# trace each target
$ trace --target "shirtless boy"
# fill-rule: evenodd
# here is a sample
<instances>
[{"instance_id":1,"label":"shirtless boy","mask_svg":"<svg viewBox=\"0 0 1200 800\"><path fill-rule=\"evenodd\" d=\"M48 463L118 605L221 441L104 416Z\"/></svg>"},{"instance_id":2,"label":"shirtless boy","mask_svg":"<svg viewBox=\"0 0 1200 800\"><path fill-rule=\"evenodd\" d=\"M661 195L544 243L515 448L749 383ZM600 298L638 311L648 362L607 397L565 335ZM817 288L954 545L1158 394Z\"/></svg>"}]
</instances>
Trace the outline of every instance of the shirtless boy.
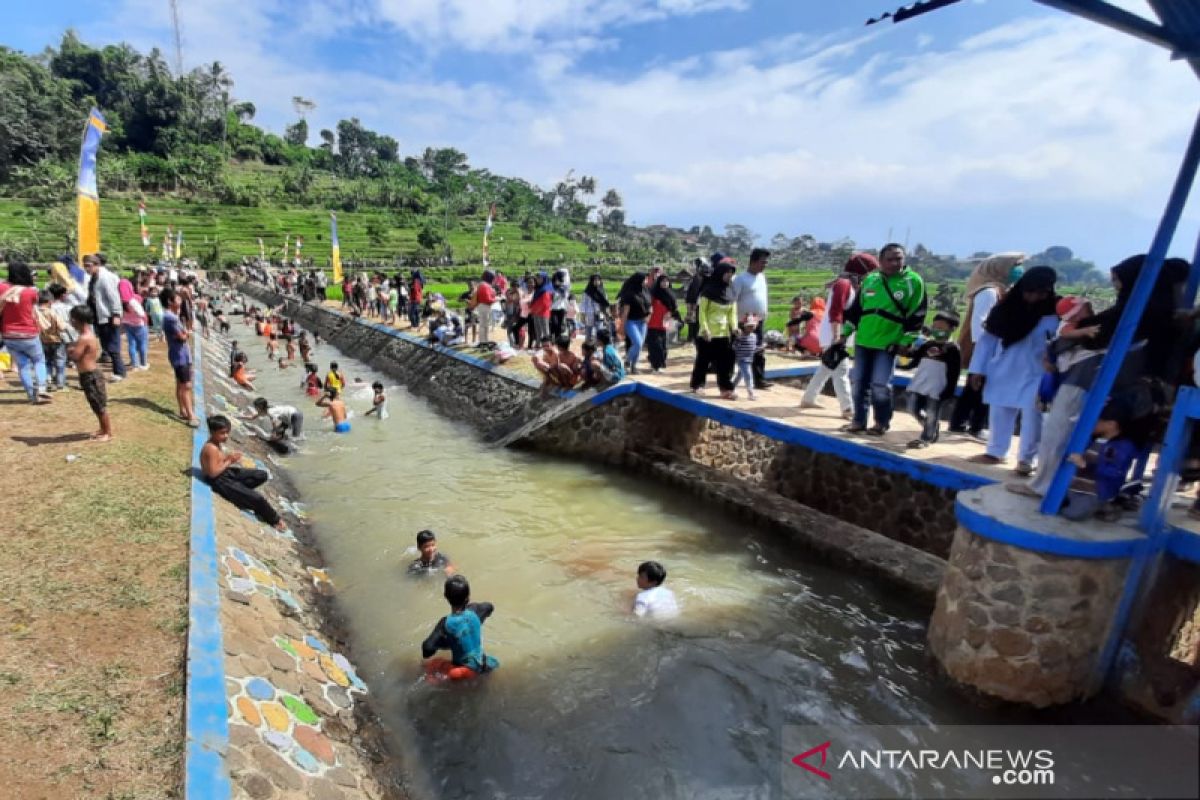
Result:
<instances>
[{"instance_id":1,"label":"shirtless boy","mask_svg":"<svg viewBox=\"0 0 1200 800\"><path fill-rule=\"evenodd\" d=\"M107 408L106 380L96 364L100 353L100 344L92 329L93 314L86 305L72 307L69 318L73 327L78 334L78 339L68 347L68 357L76 364L81 388L89 405L99 420L99 431L90 438L97 442L109 442L112 437L111 423Z\"/></svg>"}]
</instances>

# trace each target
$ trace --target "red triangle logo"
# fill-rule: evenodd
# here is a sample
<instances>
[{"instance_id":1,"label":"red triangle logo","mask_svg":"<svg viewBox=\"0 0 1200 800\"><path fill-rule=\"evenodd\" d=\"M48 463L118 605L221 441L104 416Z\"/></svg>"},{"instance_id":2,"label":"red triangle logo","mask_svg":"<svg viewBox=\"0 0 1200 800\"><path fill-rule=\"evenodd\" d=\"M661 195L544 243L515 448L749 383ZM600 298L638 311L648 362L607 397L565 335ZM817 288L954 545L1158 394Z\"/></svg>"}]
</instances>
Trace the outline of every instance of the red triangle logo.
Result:
<instances>
[{"instance_id":1,"label":"red triangle logo","mask_svg":"<svg viewBox=\"0 0 1200 800\"><path fill-rule=\"evenodd\" d=\"M828 751L831 745L831 741L827 741L796 756L792 760L793 764L827 780L831 780L831 774L809 763L807 759L819 753L820 755L820 766L824 766L826 763Z\"/></svg>"}]
</instances>

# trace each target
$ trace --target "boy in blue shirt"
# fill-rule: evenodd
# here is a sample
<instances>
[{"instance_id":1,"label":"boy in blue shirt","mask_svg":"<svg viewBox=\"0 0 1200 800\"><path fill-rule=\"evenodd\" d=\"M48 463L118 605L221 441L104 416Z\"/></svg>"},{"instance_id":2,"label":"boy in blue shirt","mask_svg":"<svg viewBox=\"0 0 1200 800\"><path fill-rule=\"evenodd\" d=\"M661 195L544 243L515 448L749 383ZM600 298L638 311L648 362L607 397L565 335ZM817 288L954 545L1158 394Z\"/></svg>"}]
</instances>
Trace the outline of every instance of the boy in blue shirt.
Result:
<instances>
[{"instance_id":1,"label":"boy in blue shirt","mask_svg":"<svg viewBox=\"0 0 1200 800\"><path fill-rule=\"evenodd\" d=\"M596 332L596 339L602 349L601 361L602 365L611 375L614 383L621 381L626 376L623 362L612 343L612 336L609 330L602 328Z\"/></svg>"},{"instance_id":2,"label":"boy in blue shirt","mask_svg":"<svg viewBox=\"0 0 1200 800\"><path fill-rule=\"evenodd\" d=\"M422 644L422 657L429 660L439 649L450 649L452 661L448 664L442 659L434 659L426 664L429 675L443 675L452 679L463 679L496 669L499 665L498 660L483 653L482 638L482 624L494 611L494 605L486 602L470 603L470 587L466 578L460 574L447 578L444 587L444 596L452 608L451 614L441 618L431 633Z\"/></svg>"}]
</instances>

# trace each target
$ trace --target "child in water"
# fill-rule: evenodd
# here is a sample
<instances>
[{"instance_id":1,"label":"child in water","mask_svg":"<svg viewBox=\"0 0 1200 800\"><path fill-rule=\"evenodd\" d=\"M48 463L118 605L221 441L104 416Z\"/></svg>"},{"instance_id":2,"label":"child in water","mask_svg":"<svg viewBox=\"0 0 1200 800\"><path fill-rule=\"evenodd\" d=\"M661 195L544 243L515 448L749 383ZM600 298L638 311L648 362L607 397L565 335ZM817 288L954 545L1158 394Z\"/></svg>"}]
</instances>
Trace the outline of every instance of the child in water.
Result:
<instances>
[{"instance_id":1,"label":"child in water","mask_svg":"<svg viewBox=\"0 0 1200 800\"><path fill-rule=\"evenodd\" d=\"M344 401L340 399L340 394L337 389L331 388L326 391L326 395L315 404L326 409L323 418L330 418L334 424L334 433L349 433L351 429Z\"/></svg>"},{"instance_id":2,"label":"child in water","mask_svg":"<svg viewBox=\"0 0 1200 800\"><path fill-rule=\"evenodd\" d=\"M319 397L321 392L321 381L318 372L318 368L316 364L310 363L306 363L306 374L302 385L307 396L315 398Z\"/></svg>"},{"instance_id":3,"label":"child in water","mask_svg":"<svg viewBox=\"0 0 1200 800\"><path fill-rule=\"evenodd\" d=\"M374 392L372 408L366 412L365 416L375 415L380 420L386 420L389 415L387 409L387 400L383 384L377 381L371 385Z\"/></svg>"},{"instance_id":4,"label":"child in water","mask_svg":"<svg viewBox=\"0 0 1200 800\"><path fill-rule=\"evenodd\" d=\"M439 649L450 649L451 660L448 666L444 659L434 659L426 663L427 673L434 675L443 674L453 679L468 678L498 668L499 664L496 659L484 653L482 642L482 624L494 611L494 605L486 602L470 603L470 586L466 578L460 574L447 578L444 587L444 596L451 607L451 613L440 620L422 645L422 657L429 660Z\"/></svg>"},{"instance_id":5,"label":"child in water","mask_svg":"<svg viewBox=\"0 0 1200 800\"><path fill-rule=\"evenodd\" d=\"M347 386L347 381L344 373L340 370L337 362L331 362L323 387L327 390L334 389L341 391Z\"/></svg>"},{"instance_id":6,"label":"child in water","mask_svg":"<svg viewBox=\"0 0 1200 800\"><path fill-rule=\"evenodd\" d=\"M678 616L679 610L674 593L662 585L666 577L666 570L658 561L647 561L638 566L636 582L639 590L632 610L637 617L647 617L653 619L664 619Z\"/></svg>"},{"instance_id":7,"label":"child in water","mask_svg":"<svg viewBox=\"0 0 1200 800\"><path fill-rule=\"evenodd\" d=\"M416 541L421 556L409 565L408 572L415 575L422 575L440 571L444 571L447 576L454 575L455 569L447 555L439 551L436 535L432 530L422 530L417 534Z\"/></svg>"}]
</instances>

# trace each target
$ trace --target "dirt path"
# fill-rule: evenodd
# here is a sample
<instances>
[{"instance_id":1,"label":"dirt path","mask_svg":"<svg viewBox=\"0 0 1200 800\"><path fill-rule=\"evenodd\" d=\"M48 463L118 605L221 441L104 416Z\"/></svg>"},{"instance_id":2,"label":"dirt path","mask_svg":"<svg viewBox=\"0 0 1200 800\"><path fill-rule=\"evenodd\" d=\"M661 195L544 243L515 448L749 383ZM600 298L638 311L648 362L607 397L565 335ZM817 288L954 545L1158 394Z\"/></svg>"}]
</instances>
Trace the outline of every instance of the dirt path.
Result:
<instances>
[{"instance_id":1,"label":"dirt path","mask_svg":"<svg viewBox=\"0 0 1200 800\"><path fill-rule=\"evenodd\" d=\"M79 390L56 393L53 405L30 407L13 372L0 385L0 474L4 475L3 510L0 514L0 773L0 795L17 800L28 798L161 798L181 796L183 736L183 674L186 633L191 430L172 417L175 408L173 381L162 344L152 343L150 372L132 372L126 381L108 386L115 441L105 445L85 441L97 424Z\"/></svg>"}]
</instances>

